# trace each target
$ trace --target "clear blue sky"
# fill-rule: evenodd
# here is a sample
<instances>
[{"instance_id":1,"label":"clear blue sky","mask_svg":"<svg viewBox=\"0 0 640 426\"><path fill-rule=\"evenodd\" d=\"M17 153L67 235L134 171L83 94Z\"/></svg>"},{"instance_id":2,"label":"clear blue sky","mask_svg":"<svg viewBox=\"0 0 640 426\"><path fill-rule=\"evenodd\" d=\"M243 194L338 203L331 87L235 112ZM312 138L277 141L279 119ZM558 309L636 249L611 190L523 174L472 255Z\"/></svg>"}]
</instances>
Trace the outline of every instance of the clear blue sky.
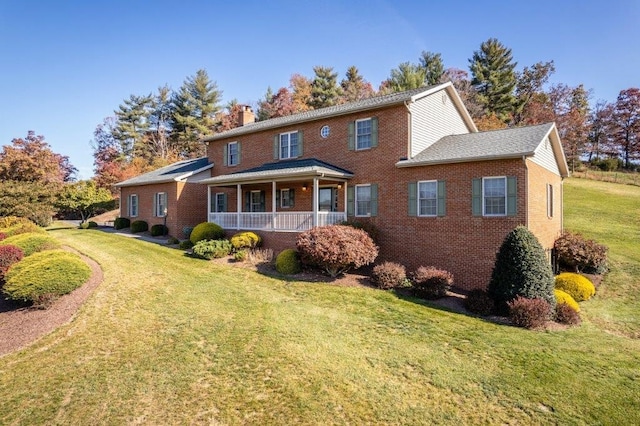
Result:
<instances>
[{"instance_id":1,"label":"clear blue sky","mask_svg":"<svg viewBox=\"0 0 640 426\"><path fill-rule=\"evenodd\" d=\"M93 176L92 140L94 128L131 94L146 94L165 84L176 90L186 78L203 67L223 92L223 102L233 99L254 105L270 85L274 89L288 85L290 74L297 73L312 77L314 65L332 66L341 79L349 65L355 65L376 88L400 62L416 62L422 50L442 53L445 66L468 70L468 60L483 41L494 36L511 49L519 67L554 59L556 67L553 83L582 84L593 91L592 100L614 101L620 90L640 86L640 1L629 0L441 1L372 0L368 1L181 1L0 0L0 145L8 145L13 138L26 136L28 129L44 136L55 152L70 156L71 163L78 168L80 179Z\"/></svg>"}]
</instances>

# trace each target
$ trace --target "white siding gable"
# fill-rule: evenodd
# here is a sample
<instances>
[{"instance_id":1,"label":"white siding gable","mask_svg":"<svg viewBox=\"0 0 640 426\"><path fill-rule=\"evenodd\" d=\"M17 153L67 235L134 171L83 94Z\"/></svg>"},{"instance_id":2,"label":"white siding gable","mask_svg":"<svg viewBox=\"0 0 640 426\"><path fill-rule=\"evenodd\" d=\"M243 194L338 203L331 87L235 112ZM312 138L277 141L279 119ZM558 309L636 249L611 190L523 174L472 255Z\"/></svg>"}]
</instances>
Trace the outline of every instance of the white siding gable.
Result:
<instances>
[{"instance_id":1,"label":"white siding gable","mask_svg":"<svg viewBox=\"0 0 640 426\"><path fill-rule=\"evenodd\" d=\"M463 119L450 96L445 90L441 90L423 98L419 99L410 105L411 111L411 130L410 157L413 157L443 137L448 135L469 133L469 130Z\"/></svg>"},{"instance_id":2,"label":"white siding gable","mask_svg":"<svg viewBox=\"0 0 640 426\"><path fill-rule=\"evenodd\" d=\"M196 174L191 176L186 179L187 182L197 182L203 179L211 178L211 170L209 169Z\"/></svg>"},{"instance_id":3,"label":"white siding gable","mask_svg":"<svg viewBox=\"0 0 640 426\"><path fill-rule=\"evenodd\" d=\"M532 159L533 162L554 173L560 175L560 171L558 165L558 163L554 154L552 146L550 139L546 137L535 150Z\"/></svg>"}]
</instances>

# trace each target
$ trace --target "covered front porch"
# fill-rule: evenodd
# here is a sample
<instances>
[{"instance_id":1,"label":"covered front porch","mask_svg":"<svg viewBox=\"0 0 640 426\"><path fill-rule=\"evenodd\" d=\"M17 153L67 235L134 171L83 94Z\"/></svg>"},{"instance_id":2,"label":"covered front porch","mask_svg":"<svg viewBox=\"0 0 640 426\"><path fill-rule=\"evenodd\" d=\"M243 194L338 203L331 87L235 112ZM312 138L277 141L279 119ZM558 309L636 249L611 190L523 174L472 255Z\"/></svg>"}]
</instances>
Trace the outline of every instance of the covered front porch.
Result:
<instances>
[{"instance_id":1,"label":"covered front porch","mask_svg":"<svg viewBox=\"0 0 640 426\"><path fill-rule=\"evenodd\" d=\"M305 159L271 163L236 173L217 176L200 182L209 186L208 197L209 204L208 220L228 230L247 230L289 232L302 232L317 226L337 224L347 219L346 209L348 189L347 182L353 175L348 171L315 159Z\"/></svg>"}]
</instances>

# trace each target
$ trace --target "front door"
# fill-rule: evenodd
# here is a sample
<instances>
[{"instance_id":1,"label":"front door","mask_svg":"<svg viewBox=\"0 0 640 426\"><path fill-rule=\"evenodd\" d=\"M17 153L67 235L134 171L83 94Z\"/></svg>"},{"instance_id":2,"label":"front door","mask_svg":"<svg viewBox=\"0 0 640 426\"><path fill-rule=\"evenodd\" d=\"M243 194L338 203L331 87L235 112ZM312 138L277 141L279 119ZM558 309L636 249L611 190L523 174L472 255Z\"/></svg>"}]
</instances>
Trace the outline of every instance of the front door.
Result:
<instances>
[{"instance_id":1,"label":"front door","mask_svg":"<svg viewBox=\"0 0 640 426\"><path fill-rule=\"evenodd\" d=\"M337 211L337 188L319 188L319 211L332 212Z\"/></svg>"}]
</instances>

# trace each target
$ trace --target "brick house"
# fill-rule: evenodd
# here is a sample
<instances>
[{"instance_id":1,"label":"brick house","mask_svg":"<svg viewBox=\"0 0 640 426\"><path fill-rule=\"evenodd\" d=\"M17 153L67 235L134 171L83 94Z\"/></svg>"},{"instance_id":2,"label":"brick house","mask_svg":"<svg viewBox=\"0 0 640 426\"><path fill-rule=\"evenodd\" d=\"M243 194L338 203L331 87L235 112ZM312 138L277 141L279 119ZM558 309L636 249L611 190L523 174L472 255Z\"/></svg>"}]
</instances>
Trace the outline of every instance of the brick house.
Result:
<instances>
[{"instance_id":1,"label":"brick house","mask_svg":"<svg viewBox=\"0 0 640 426\"><path fill-rule=\"evenodd\" d=\"M347 220L369 222L378 229L379 261L390 260L404 264L410 272L420 266L433 265L453 272L457 287L468 289L487 286L496 253L506 234L519 225L525 225L536 235L545 249L550 250L562 229L562 183L569 171L554 123L479 133L451 82L439 85L375 97L355 102L257 122L248 106L242 111L239 127L205 138L209 168L198 171L203 195L192 200L174 196L176 204L188 204L193 216L187 220L179 216L168 223L171 233L173 223L195 225L198 217L219 224L230 234L244 229L257 231L263 238L265 246L277 251L294 247L297 234L312 227L338 223ZM134 179L118 184L122 189L122 214L126 217L127 197L134 191L153 201L153 193L164 189L146 181L145 187L135 185Z\"/></svg>"}]
</instances>

